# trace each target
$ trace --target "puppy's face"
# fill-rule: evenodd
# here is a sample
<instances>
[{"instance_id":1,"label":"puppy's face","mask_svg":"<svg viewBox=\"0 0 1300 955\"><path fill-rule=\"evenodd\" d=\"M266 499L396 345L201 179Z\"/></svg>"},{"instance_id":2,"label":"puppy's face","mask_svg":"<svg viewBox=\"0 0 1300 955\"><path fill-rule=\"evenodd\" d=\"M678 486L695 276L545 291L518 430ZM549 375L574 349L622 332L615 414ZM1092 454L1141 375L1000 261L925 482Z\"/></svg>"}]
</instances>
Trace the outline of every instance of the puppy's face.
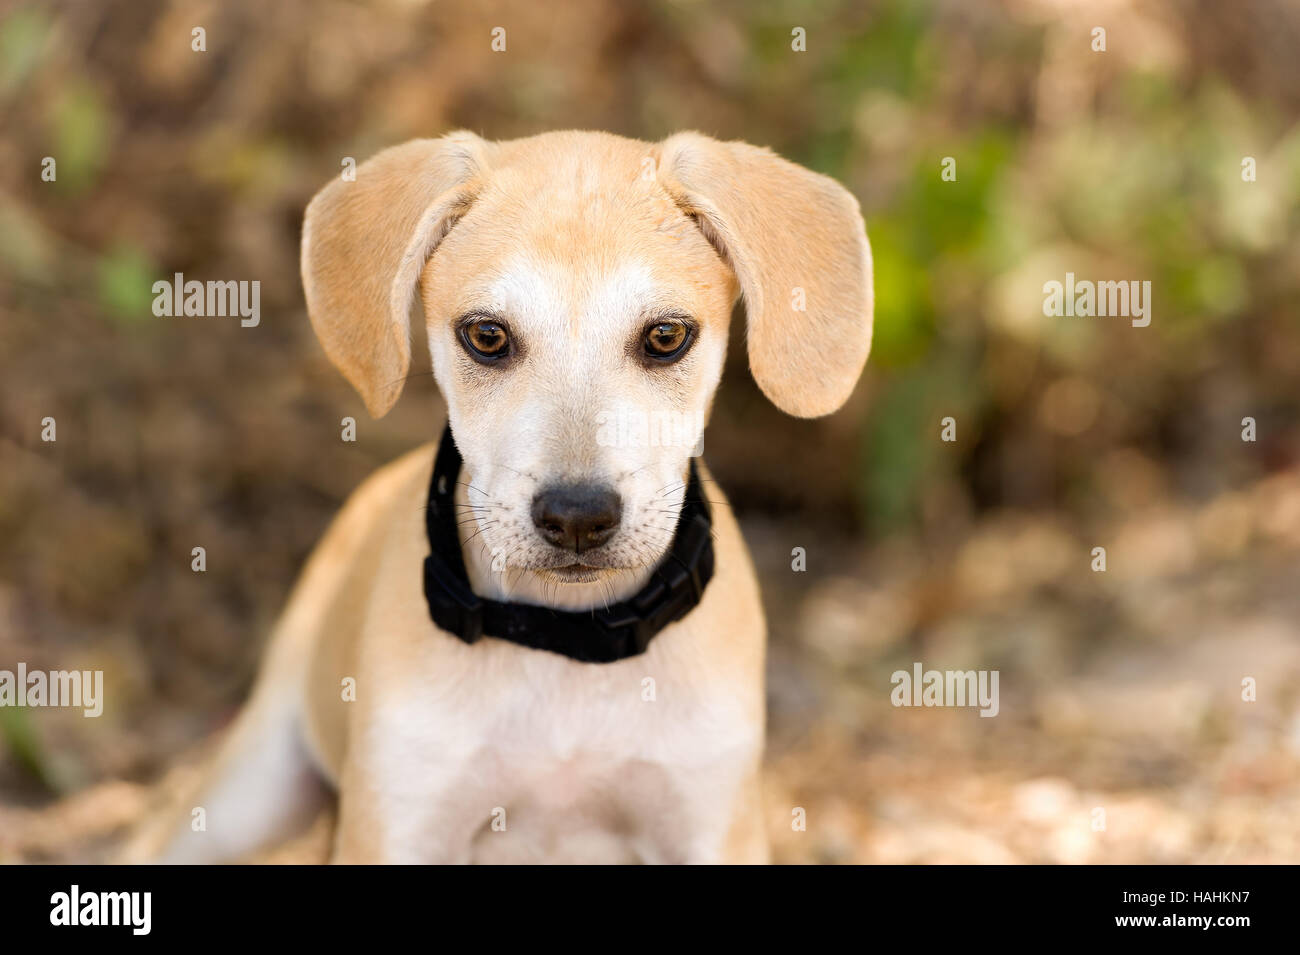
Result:
<instances>
[{"instance_id":1,"label":"puppy's face","mask_svg":"<svg viewBox=\"0 0 1300 955\"><path fill-rule=\"evenodd\" d=\"M499 567L536 570L558 583L586 583L613 573L657 564L672 542L677 513L686 492L689 457L698 444L723 364L730 312L738 290L733 274L697 226L630 152L616 158L573 155L507 169L489 178L424 268L422 292L434 372L449 407L452 430L465 463L466 494L478 525L474 542Z\"/></svg>"},{"instance_id":2,"label":"puppy's face","mask_svg":"<svg viewBox=\"0 0 1300 955\"><path fill-rule=\"evenodd\" d=\"M302 270L309 315L327 353L379 417L396 401L410 365L409 316L417 288L424 307L434 372L447 401L476 531L468 536L497 569L528 569L556 584L587 584L657 564L669 548L687 485L689 457L698 444L723 363L729 315L738 292L746 304L749 365L761 390L786 412L808 417L830 413L845 401L859 377L871 343L871 257L856 200L838 184L753 146L682 132L656 145L601 133L557 132L496 144L464 132L387 149L356 168L355 180L335 180L313 198L304 222Z\"/></svg>"}]
</instances>

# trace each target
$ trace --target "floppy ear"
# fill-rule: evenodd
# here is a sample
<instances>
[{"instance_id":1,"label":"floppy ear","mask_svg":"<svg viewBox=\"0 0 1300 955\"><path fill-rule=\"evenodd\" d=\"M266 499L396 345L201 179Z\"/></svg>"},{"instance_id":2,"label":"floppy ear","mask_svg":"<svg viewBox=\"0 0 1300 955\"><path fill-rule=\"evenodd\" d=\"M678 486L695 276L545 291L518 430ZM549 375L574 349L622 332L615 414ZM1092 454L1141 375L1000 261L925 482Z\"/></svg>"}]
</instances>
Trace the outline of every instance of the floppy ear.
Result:
<instances>
[{"instance_id":1,"label":"floppy ear","mask_svg":"<svg viewBox=\"0 0 1300 955\"><path fill-rule=\"evenodd\" d=\"M439 139L416 140L383 151L357 167L354 182L337 178L316 194L305 212L300 266L310 320L329 358L359 392L372 416L381 417L391 408L402 390L410 359L409 314L421 271L434 249L474 200L490 145L471 133L457 132Z\"/></svg>"},{"instance_id":2,"label":"floppy ear","mask_svg":"<svg viewBox=\"0 0 1300 955\"><path fill-rule=\"evenodd\" d=\"M771 151L740 142L720 142L695 132L675 134L661 144L660 179L683 211L692 216L735 273L748 314L747 342L751 371L764 394L785 413L813 418L837 410L850 396L866 360L871 343L873 296L870 250L856 199L835 181L780 158Z\"/></svg>"}]
</instances>

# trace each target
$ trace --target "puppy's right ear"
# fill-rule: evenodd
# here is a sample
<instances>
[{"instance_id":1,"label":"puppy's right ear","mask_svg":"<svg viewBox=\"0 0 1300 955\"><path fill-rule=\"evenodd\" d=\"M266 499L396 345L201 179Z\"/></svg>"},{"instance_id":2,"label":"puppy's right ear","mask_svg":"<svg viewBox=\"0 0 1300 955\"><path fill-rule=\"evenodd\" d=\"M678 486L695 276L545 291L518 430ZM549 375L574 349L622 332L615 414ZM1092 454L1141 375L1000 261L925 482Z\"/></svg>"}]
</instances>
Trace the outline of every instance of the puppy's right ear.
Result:
<instances>
[{"instance_id":1,"label":"puppy's right ear","mask_svg":"<svg viewBox=\"0 0 1300 955\"><path fill-rule=\"evenodd\" d=\"M437 139L416 140L383 151L357 167L354 182L337 178L317 193L306 210L301 248L301 271L310 320L329 358L361 395L373 417L385 415L400 395L410 362L409 314L421 271L434 249L471 205L481 183L491 145L470 132L459 132Z\"/></svg>"}]
</instances>

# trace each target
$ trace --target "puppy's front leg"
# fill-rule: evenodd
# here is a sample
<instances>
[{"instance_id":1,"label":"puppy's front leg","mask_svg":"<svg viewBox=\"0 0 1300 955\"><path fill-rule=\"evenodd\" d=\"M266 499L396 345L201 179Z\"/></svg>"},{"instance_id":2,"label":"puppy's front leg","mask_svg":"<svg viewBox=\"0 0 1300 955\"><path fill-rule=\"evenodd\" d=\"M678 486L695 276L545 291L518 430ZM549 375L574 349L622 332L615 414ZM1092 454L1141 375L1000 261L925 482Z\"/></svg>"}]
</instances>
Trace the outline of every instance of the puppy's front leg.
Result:
<instances>
[{"instance_id":1,"label":"puppy's front leg","mask_svg":"<svg viewBox=\"0 0 1300 955\"><path fill-rule=\"evenodd\" d=\"M744 773L738 783L734 774L692 778L694 786L680 813L680 818L688 823L686 830L665 834L663 849L665 861L679 861L691 864L766 864L771 860L763 810L758 769L754 768Z\"/></svg>"},{"instance_id":2,"label":"puppy's front leg","mask_svg":"<svg viewBox=\"0 0 1300 955\"><path fill-rule=\"evenodd\" d=\"M764 865L770 863L770 850L763 804L759 772L755 771L741 787L737 805L722 853L722 861L727 864Z\"/></svg>"},{"instance_id":3,"label":"puppy's front leg","mask_svg":"<svg viewBox=\"0 0 1300 955\"><path fill-rule=\"evenodd\" d=\"M332 864L463 864L469 862L470 840L448 838L447 829L438 825L439 801L429 792L407 792L391 779L369 785L344 785L340 798L339 817L333 853L330 860Z\"/></svg>"},{"instance_id":4,"label":"puppy's front leg","mask_svg":"<svg viewBox=\"0 0 1300 955\"><path fill-rule=\"evenodd\" d=\"M462 864L470 862L472 821L455 819L455 806L442 782L452 775L451 768L421 757L414 765L396 754L428 751L434 748L417 744L397 732L370 734L369 739L385 738L388 744L370 745L347 753L340 778L339 816L331 862L335 864Z\"/></svg>"}]
</instances>

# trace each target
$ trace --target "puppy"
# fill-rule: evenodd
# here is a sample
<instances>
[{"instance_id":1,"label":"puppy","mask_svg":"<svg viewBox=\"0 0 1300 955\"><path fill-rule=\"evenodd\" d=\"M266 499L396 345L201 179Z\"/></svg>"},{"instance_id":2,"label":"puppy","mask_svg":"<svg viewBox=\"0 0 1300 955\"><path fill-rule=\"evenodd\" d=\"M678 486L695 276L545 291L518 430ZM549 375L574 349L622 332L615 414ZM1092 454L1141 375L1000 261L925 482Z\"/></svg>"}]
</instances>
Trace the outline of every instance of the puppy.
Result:
<instances>
[{"instance_id":1,"label":"puppy","mask_svg":"<svg viewBox=\"0 0 1300 955\"><path fill-rule=\"evenodd\" d=\"M137 856L187 863L238 859L289 837L310 813L321 777L338 793L333 860L341 863L488 862L766 862L768 854L759 778L764 739L764 622L752 564L725 499L694 454L719 381L734 301L744 299L750 367L761 389L782 411L807 418L837 410L855 387L871 345L871 255L856 200L837 183L753 146L683 132L655 145L601 133L557 132L496 144L465 132L391 147L320 191L305 212L301 269L310 318L327 354L378 418L395 404L410 366L409 311L420 293L435 377L449 407L447 433L373 475L351 497L311 557L272 636L252 699L177 814L137 844Z\"/></svg>"}]
</instances>

